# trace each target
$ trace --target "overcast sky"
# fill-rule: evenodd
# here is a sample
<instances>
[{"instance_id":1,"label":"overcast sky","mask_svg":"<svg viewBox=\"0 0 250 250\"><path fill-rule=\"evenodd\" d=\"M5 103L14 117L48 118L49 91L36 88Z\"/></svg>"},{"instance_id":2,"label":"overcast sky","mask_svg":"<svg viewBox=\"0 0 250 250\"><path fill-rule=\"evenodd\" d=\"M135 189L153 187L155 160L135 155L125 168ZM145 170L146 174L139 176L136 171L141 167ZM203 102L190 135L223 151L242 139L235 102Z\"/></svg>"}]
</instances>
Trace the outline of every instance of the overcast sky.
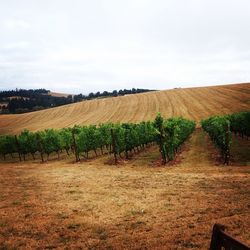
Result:
<instances>
[{"instance_id":1,"label":"overcast sky","mask_svg":"<svg viewBox=\"0 0 250 250\"><path fill-rule=\"evenodd\" d=\"M250 0L244 0L0 0L0 89L25 88L44 88L59 92L74 93L80 92L84 93L134 87L156 89L167 89L175 87L198 86L250 81Z\"/></svg>"}]
</instances>

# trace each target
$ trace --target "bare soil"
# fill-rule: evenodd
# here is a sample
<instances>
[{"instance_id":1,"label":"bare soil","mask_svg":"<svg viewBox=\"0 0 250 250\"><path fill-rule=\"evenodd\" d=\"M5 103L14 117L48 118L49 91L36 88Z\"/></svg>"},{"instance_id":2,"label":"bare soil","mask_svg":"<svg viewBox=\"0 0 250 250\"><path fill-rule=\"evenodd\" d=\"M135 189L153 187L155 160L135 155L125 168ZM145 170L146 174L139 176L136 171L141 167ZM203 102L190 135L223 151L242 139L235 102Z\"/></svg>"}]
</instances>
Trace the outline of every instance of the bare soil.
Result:
<instances>
[{"instance_id":1,"label":"bare soil","mask_svg":"<svg viewBox=\"0 0 250 250\"><path fill-rule=\"evenodd\" d=\"M102 157L79 163L73 163L73 158L63 158L59 160L51 160L42 165L38 160L21 163L0 163L0 249L154 249L208 249L211 236L212 227L214 223L220 223L227 226L227 231L235 237L250 245L250 176L249 153L250 141L244 140L234 137L232 155L242 151L240 158L235 156L231 166L224 166L220 164L219 154L204 133L197 129L182 148L175 161L165 167L158 167L159 153L155 145L118 166L103 164L109 160L109 156Z\"/></svg>"}]
</instances>

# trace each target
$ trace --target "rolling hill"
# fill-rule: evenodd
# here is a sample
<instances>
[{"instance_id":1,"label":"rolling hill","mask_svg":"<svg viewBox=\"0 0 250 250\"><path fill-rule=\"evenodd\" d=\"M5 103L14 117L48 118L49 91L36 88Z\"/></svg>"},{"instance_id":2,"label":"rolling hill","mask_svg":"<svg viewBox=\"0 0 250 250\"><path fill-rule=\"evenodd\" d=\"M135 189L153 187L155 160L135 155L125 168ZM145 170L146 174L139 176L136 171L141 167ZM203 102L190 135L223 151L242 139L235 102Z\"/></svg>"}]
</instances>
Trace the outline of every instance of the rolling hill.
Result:
<instances>
[{"instance_id":1,"label":"rolling hill","mask_svg":"<svg viewBox=\"0 0 250 250\"><path fill-rule=\"evenodd\" d=\"M0 115L0 134L12 133L18 133L25 128L34 131L50 128L59 128L72 126L76 124L82 125L103 123L108 121L117 122L136 122L150 120L154 119L157 112L161 112L164 117L181 116L198 121L211 115L231 113L250 109L250 83L237 84L214 86L209 87L183 88L130 95L126 96L101 99L90 100L35 112L15 115Z\"/></svg>"}]
</instances>

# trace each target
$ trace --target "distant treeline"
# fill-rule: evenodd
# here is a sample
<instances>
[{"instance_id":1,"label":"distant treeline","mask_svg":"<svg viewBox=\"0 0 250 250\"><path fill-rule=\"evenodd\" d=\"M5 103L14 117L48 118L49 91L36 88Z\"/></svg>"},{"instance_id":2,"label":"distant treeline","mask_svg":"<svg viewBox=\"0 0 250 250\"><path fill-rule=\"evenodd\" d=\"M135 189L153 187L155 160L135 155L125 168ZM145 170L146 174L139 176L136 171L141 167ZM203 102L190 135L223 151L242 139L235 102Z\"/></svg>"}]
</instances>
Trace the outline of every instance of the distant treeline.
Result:
<instances>
[{"instance_id":1,"label":"distant treeline","mask_svg":"<svg viewBox=\"0 0 250 250\"><path fill-rule=\"evenodd\" d=\"M93 93L92 92L87 95L80 94L78 95L74 95L74 102L77 102L83 100L89 100L98 98L113 97L122 96L132 94L144 93L147 92L153 91L155 90L143 89L136 88L138 89L133 88L131 89L122 89L118 91L116 90L110 92L106 91Z\"/></svg>"},{"instance_id":2,"label":"distant treeline","mask_svg":"<svg viewBox=\"0 0 250 250\"><path fill-rule=\"evenodd\" d=\"M49 90L43 89L28 89L30 90L24 89L16 89L14 90L2 91L0 92L0 96L1 100L3 98L16 96L27 97L32 98L30 97L35 97L42 94L48 94L49 92Z\"/></svg>"},{"instance_id":3,"label":"distant treeline","mask_svg":"<svg viewBox=\"0 0 250 250\"><path fill-rule=\"evenodd\" d=\"M47 108L54 107L67 104L72 103L72 96L65 97L61 97L53 96L48 93L51 91L44 89L31 89L27 90L23 89L15 89L17 90L4 91L0 92L1 113L22 113L39 110Z\"/></svg>"},{"instance_id":4,"label":"distant treeline","mask_svg":"<svg viewBox=\"0 0 250 250\"><path fill-rule=\"evenodd\" d=\"M106 91L102 92L90 93L87 95L82 94L74 95L69 95L66 97L59 96L55 96L51 95L49 90L43 89L30 89L28 90L24 89L20 89L5 91L0 91L0 113L23 113L33 111L64 105L81 101L85 100L89 100L99 98L113 97L126 95L131 94L142 93L152 91L148 89L138 89L133 88L128 90L126 89L117 91L117 90L110 92Z\"/></svg>"}]
</instances>

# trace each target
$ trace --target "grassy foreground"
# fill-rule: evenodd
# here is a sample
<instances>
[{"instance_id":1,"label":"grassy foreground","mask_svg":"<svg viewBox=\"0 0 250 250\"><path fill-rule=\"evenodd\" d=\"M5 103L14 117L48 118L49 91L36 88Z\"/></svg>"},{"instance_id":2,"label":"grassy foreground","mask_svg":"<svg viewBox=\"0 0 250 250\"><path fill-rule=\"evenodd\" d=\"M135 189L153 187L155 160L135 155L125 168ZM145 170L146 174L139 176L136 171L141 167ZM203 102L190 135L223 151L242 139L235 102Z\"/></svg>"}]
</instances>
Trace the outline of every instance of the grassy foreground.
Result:
<instances>
[{"instance_id":1,"label":"grassy foreground","mask_svg":"<svg viewBox=\"0 0 250 250\"><path fill-rule=\"evenodd\" d=\"M249 160L250 141L234 138L232 153L235 154L233 166L226 167L219 164L217 151L213 147L204 132L197 129L182 148L182 151L171 165L167 167L158 167L159 153L155 146L116 167L105 164L109 158L104 157L76 164L72 160L66 159L51 161L45 164L30 161L25 163L0 163L0 248L17 249L37 248L122 249L207 249L209 245L213 223L221 223L227 225L229 233L250 245L250 167ZM242 156L237 157L240 151Z\"/></svg>"}]
</instances>

